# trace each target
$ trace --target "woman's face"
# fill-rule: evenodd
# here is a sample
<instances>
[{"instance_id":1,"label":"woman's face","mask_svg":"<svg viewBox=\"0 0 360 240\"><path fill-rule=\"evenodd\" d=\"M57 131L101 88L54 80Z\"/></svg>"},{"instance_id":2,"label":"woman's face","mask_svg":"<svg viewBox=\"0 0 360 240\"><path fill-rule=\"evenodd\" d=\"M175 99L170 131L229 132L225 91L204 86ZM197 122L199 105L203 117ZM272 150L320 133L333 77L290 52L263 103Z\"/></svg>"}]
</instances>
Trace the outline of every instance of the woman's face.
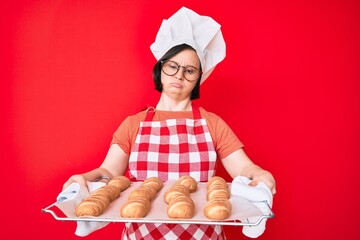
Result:
<instances>
[{"instance_id":1,"label":"woman's face","mask_svg":"<svg viewBox=\"0 0 360 240\"><path fill-rule=\"evenodd\" d=\"M190 98L191 93L196 84L197 81L189 82L191 81L186 80L184 70L186 70L182 67L195 67L196 69L200 69L200 62L195 50L185 49L179 53L168 60L174 62L175 66L177 65L182 66L175 75L172 76L166 75L162 70L161 75L161 80L163 89L162 93L167 95L175 99L181 100L186 98Z\"/></svg>"}]
</instances>

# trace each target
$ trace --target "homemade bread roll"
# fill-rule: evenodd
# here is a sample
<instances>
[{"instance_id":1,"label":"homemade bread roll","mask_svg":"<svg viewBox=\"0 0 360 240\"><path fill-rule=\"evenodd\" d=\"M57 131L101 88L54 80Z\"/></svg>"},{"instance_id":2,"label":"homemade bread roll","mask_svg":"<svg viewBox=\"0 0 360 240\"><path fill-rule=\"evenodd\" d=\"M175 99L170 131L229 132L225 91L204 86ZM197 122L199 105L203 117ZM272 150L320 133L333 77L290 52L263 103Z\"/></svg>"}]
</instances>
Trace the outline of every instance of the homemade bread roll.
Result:
<instances>
[{"instance_id":1,"label":"homemade bread roll","mask_svg":"<svg viewBox=\"0 0 360 240\"><path fill-rule=\"evenodd\" d=\"M221 177L217 176L213 176L212 178L208 180L207 185L208 188L210 185L217 184L221 185L225 187L227 187L227 182Z\"/></svg>"},{"instance_id":2,"label":"homemade bread roll","mask_svg":"<svg viewBox=\"0 0 360 240\"><path fill-rule=\"evenodd\" d=\"M167 213L170 218L184 219L185 218L192 218L194 215L195 209L195 205L193 201L189 196L183 196L178 196L170 200L167 210Z\"/></svg>"},{"instance_id":3,"label":"homemade bread roll","mask_svg":"<svg viewBox=\"0 0 360 240\"><path fill-rule=\"evenodd\" d=\"M150 210L151 206L151 202L156 196L163 186L163 182L159 178L155 177L150 177L143 182L140 186L132 191L129 195L127 202L120 208L120 213L122 217L131 218L141 218L146 216Z\"/></svg>"},{"instance_id":4,"label":"homemade bread roll","mask_svg":"<svg viewBox=\"0 0 360 240\"><path fill-rule=\"evenodd\" d=\"M187 176L183 176L179 178L176 182L177 185L182 185L186 187L190 190L191 193L196 191L197 189L197 183L195 179L193 177L186 175Z\"/></svg>"},{"instance_id":5,"label":"homemade bread roll","mask_svg":"<svg viewBox=\"0 0 360 240\"><path fill-rule=\"evenodd\" d=\"M121 193L121 189L115 186L112 186L106 185L96 190L91 194L92 196L101 195L108 197L110 202L111 202L119 197Z\"/></svg>"},{"instance_id":6,"label":"homemade bread roll","mask_svg":"<svg viewBox=\"0 0 360 240\"><path fill-rule=\"evenodd\" d=\"M80 217L81 216L98 216L102 214L108 207L112 201L113 201L119 197L122 189L114 185L105 185L95 190L76 207L75 212L76 216Z\"/></svg>"},{"instance_id":7,"label":"homemade bread roll","mask_svg":"<svg viewBox=\"0 0 360 240\"><path fill-rule=\"evenodd\" d=\"M148 190L148 191L150 194L151 199L149 200L152 201L156 196L158 192L156 187L149 185L145 185L140 187L143 188L147 190Z\"/></svg>"},{"instance_id":8,"label":"homemade bread roll","mask_svg":"<svg viewBox=\"0 0 360 240\"><path fill-rule=\"evenodd\" d=\"M108 183L108 185L112 185L117 187L121 189L121 191L123 191L127 189L130 185L131 184L130 179L124 176L117 176L119 177L112 178Z\"/></svg>"},{"instance_id":9,"label":"homemade bread roll","mask_svg":"<svg viewBox=\"0 0 360 240\"><path fill-rule=\"evenodd\" d=\"M150 201L146 199L139 196L138 197L134 197L130 200L127 201L121 208L120 212L122 217L129 218L141 218L145 217L148 213L150 209L150 205L151 205Z\"/></svg>"},{"instance_id":10,"label":"homemade bread roll","mask_svg":"<svg viewBox=\"0 0 360 240\"><path fill-rule=\"evenodd\" d=\"M190 190L186 187L182 185L174 185L167 190L164 195L164 199L167 204L169 204L172 199L178 196L190 196Z\"/></svg>"},{"instance_id":11,"label":"homemade bread roll","mask_svg":"<svg viewBox=\"0 0 360 240\"><path fill-rule=\"evenodd\" d=\"M109 206L111 201L110 200L109 196L107 196L103 194L93 194L95 195L91 195L91 197L87 198L88 201L92 201L98 203L96 204L100 205L101 209L104 210Z\"/></svg>"},{"instance_id":12,"label":"homemade bread roll","mask_svg":"<svg viewBox=\"0 0 360 240\"><path fill-rule=\"evenodd\" d=\"M161 190L163 186L163 182L160 178L156 177L150 177L145 180L144 181L142 184L144 186L150 186L155 188L157 192Z\"/></svg>"},{"instance_id":13,"label":"homemade bread roll","mask_svg":"<svg viewBox=\"0 0 360 240\"><path fill-rule=\"evenodd\" d=\"M229 217L231 213L232 207L231 203L229 200L231 194L228 186L225 180L218 176L213 176L207 183L207 202L204 208L204 215L208 218L216 220L223 220Z\"/></svg>"},{"instance_id":14,"label":"homemade bread roll","mask_svg":"<svg viewBox=\"0 0 360 240\"><path fill-rule=\"evenodd\" d=\"M207 200L209 200L215 197L223 197L229 199L230 197L230 191L227 185L225 186L218 184L212 184L214 185L210 185L207 190Z\"/></svg>"},{"instance_id":15,"label":"homemade bread roll","mask_svg":"<svg viewBox=\"0 0 360 240\"><path fill-rule=\"evenodd\" d=\"M130 194L128 198L130 200L137 197L143 198L149 201L153 201L152 200L156 194L156 190L151 188L141 186L133 190Z\"/></svg>"},{"instance_id":16,"label":"homemade bread roll","mask_svg":"<svg viewBox=\"0 0 360 240\"><path fill-rule=\"evenodd\" d=\"M228 198L216 198L207 202L204 208L204 214L207 218L217 220L223 220L229 217L232 209L232 206Z\"/></svg>"},{"instance_id":17,"label":"homemade bread roll","mask_svg":"<svg viewBox=\"0 0 360 240\"><path fill-rule=\"evenodd\" d=\"M100 205L97 200L83 200L77 207L75 210L75 212L76 216L80 217L87 216L97 216L101 215L103 211L103 207L101 203Z\"/></svg>"},{"instance_id":18,"label":"homemade bread roll","mask_svg":"<svg viewBox=\"0 0 360 240\"><path fill-rule=\"evenodd\" d=\"M170 187L164 194L164 201L168 204L167 213L170 218L182 219L189 218L193 218L195 211L195 205L193 201L190 196L190 191L196 191L197 187L197 183L192 177L188 176L184 176L177 180L174 186Z\"/></svg>"}]
</instances>

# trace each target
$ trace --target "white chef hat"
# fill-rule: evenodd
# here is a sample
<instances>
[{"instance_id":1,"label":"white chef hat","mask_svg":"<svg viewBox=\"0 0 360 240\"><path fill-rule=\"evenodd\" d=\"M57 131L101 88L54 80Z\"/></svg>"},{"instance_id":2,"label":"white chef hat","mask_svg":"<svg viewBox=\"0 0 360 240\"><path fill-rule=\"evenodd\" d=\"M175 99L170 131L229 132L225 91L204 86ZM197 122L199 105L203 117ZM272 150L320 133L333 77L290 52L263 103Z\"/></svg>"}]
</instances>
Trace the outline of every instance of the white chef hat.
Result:
<instances>
[{"instance_id":1,"label":"white chef hat","mask_svg":"<svg viewBox=\"0 0 360 240\"><path fill-rule=\"evenodd\" d=\"M150 47L151 50L157 60L158 60L169 50L173 47L182 44L187 44L195 49L200 60L203 73L201 80L202 84L214 69L216 65L224 59L226 55L226 46L220 29L221 27L217 22L210 17L206 16L202 16L191 10L185 7L183 7L168 19L163 21L158 32L154 43Z\"/></svg>"}]
</instances>

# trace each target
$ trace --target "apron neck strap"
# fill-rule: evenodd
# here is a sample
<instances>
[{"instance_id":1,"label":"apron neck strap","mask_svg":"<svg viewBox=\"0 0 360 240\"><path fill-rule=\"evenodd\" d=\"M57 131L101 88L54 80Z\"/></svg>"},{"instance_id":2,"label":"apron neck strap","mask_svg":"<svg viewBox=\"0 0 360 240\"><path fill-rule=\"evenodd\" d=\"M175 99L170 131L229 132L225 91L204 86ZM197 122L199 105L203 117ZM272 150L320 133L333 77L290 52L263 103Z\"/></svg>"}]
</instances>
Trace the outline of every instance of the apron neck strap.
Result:
<instances>
[{"instance_id":1,"label":"apron neck strap","mask_svg":"<svg viewBox=\"0 0 360 240\"><path fill-rule=\"evenodd\" d=\"M154 115L156 110L154 107L149 107L146 109L146 113L145 122L149 122L152 121Z\"/></svg>"},{"instance_id":2,"label":"apron neck strap","mask_svg":"<svg viewBox=\"0 0 360 240\"><path fill-rule=\"evenodd\" d=\"M157 110L153 107L148 107L146 111L145 123L146 122L152 121L154 115L156 111ZM193 104L192 105L192 111L194 120L202 119L201 118L201 116L199 108Z\"/></svg>"},{"instance_id":3,"label":"apron neck strap","mask_svg":"<svg viewBox=\"0 0 360 240\"><path fill-rule=\"evenodd\" d=\"M201 119L201 115L200 112L199 107L198 107L193 104L192 105L192 109L194 121L195 120Z\"/></svg>"}]
</instances>

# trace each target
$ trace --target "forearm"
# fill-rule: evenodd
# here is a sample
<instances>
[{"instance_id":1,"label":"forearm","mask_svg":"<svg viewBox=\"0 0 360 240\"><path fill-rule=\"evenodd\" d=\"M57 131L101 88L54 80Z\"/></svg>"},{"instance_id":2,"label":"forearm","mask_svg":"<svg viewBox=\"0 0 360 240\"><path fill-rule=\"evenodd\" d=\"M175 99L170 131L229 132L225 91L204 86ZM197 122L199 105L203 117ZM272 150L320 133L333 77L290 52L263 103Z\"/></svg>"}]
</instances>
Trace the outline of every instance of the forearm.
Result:
<instances>
[{"instance_id":1,"label":"forearm","mask_svg":"<svg viewBox=\"0 0 360 240\"><path fill-rule=\"evenodd\" d=\"M237 176L241 176L252 177L248 175L253 173L251 172L255 171L249 168L256 166L250 159L243 150L244 149L240 149L236 151L227 156L226 158L222 159L222 162L225 168L231 177L234 178ZM247 169L250 169L250 170L249 172Z\"/></svg>"},{"instance_id":2,"label":"forearm","mask_svg":"<svg viewBox=\"0 0 360 240\"><path fill-rule=\"evenodd\" d=\"M108 180L114 177L107 169L100 167L95 169L94 169L88 172L81 174L86 180L91 182L94 181L98 181L102 179L106 179Z\"/></svg>"},{"instance_id":3,"label":"forearm","mask_svg":"<svg viewBox=\"0 0 360 240\"><path fill-rule=\"evenodd\" d=\"M275 184L275 180L272 174L268 171L263 169L259 166L253 163L250 159L245 153L242 149L240 149L231 154L227 157L222 160L223 165L231 177L235 178L237 176L244 176L253 180L249 185L255 186L260 182L264 182L271 190L274 195L276 193Z\"/></svg>"},{"instance_id":4,"label":"forearm","mask_svg":"<svg viewBox=\"0 0 360 240\"><path fill-rule=\"evenodd\" d=\"M101 181L105 182L112 178L112 176L106 169L102 168L97 168L82 174L77 174L73 175L65 182L63 186L63 190L69 186L71 184L75 182L85 187L87 187L87 182L97 181Z\"/></svg>"},{"instance_id":5,"label":"forearm","mask_svg":"<svg viewBox=\"0 0 360 240\"><path fill-rule=\"evenodd\" d=\"M252 179L258 176L269 172L263 169L257 165L253 163L250 164L244 168L241 175L249 178Z\"/></svg>"}]
</instances>

